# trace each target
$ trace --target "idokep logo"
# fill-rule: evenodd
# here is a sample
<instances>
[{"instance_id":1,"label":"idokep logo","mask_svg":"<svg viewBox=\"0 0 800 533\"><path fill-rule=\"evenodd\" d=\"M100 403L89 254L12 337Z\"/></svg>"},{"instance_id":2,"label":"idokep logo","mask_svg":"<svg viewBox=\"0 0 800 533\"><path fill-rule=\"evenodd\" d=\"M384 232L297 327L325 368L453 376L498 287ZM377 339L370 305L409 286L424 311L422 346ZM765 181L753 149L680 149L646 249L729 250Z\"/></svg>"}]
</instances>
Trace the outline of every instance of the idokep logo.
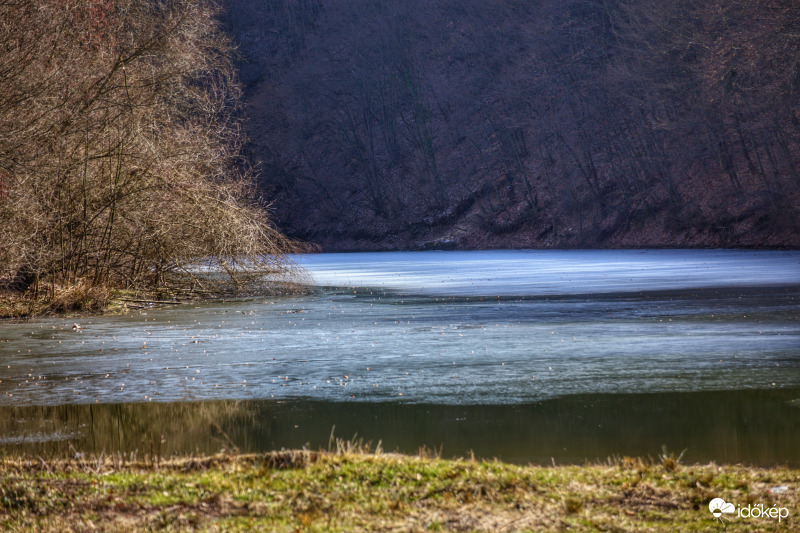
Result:
<instances>
[{"instance_id":1,"label":"idokep logo","mask_svg":"<svg viewBox=\"0 0 800 533\"><path fill-rule=\"evenodd\" d=\"M758 504L754 505L749 505L746 507L740 507L737 513L739 517L748 518L777 518L779 523L784 518L789 517L789 512L788 508L780 508L775 505L771 507L765 507L764 504Z\"/></svg>"},{"instance_id":2,"label":"idokep logo","mask_svg":"<svg viewBox=\"0 0 800 533\"><path fill-rule=\"evenodd\" d=\"M735 513L735 508L734 504L726 502L721 498L713 498L709 504L709 509L715 518L723 523L723 519L730 521L730 518L723 515L727 514L731 514Z\"/></svg>"},{"instance_id":3,"label":"idokep logo","mask_svg":"<svg viewBox=\"0 0 800 533\"><path fill-rule=\"evenodd\" d=\"M784 507L779 508L776 504L770 507L766 507L762 504L749 505L746 507L740 507L737 512L735 505L726 501L721 498L714 498L709 503L709 510L715 519L724 524L723 520L732 521L727 515L735 516L739 518L756 519L761 518L776 519L780 522L789 516L789 509Z\"/></svg>"}]
</instances>

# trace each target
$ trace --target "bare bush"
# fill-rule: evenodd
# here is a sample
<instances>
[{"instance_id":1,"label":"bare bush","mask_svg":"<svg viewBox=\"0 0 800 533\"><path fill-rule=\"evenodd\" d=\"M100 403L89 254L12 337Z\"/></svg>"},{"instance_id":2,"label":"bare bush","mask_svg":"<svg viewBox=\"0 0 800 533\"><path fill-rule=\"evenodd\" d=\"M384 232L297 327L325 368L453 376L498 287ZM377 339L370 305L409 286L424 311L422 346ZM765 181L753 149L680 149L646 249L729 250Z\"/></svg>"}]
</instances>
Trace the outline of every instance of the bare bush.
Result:
<instances>
[{"instance_id":1,"label":"bare bush","mask_svg":"<svg viewBox=\"0 0 800 533\"><path fill-rule=\"evenodd\" d=\"M219 29L216 6L211 1L175 0L156 2L149 0L23 0L6 2L0 7L0 49L4 59L0 73L0 278L20 290L30 289L34 296L45 283L54 301L61 286L217 291L240 287L269 273L290 269L284 254L298 247L274 229L253 186L253 176L240 155L242 132L238 116L241 93L231 60L231 45ZM202 275L202 266L221 268L225 276Z\"/></svg>"}]
</instances>

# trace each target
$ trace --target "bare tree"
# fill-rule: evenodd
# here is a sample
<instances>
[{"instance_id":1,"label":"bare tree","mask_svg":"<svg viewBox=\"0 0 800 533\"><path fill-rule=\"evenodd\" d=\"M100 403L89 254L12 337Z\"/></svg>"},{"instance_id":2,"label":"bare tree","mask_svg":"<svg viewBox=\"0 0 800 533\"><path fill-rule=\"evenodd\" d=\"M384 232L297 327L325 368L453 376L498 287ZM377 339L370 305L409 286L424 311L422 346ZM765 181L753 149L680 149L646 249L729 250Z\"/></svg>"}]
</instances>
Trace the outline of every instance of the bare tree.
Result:
<instances>
[{"instance_id":1,"label":"bare tree","mask_svg":"<svg viewBox=\"0 0 800 533\"><path fill-rule=\"evenodd\" d=\"M195 268L202 264L221 265L236 287L249 275L288 268L283 254L294 246L271 225L255 193L252 176L240 156L242 131L237 114L241 93L230 58L231 46L219 30L214 4L184 0L153 2L146 0L38 0L6 3L0 9L0 41L5 51L4 73L0 81L0 166L3 170L3 199L0 205L0 241L7 243L0 251L1 277L20 288L38 292L40 281L46 281L52 299L59 287L71 286L179 289L216 286L207 278L201 281Z\"/></svg>"}]
</instances>

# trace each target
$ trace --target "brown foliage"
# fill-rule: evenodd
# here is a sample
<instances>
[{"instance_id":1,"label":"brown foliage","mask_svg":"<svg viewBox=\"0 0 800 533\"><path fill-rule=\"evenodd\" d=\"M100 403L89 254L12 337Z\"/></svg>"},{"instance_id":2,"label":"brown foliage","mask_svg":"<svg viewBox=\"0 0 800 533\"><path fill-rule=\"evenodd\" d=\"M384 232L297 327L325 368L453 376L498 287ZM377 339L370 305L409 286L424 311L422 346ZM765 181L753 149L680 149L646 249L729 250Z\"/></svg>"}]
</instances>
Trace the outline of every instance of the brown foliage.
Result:
<instances>
[{"instance_id":1,"label":"brown foliage","mask_svg":"<svg viewBox=\"0 0 800 533\"><path fill-rule=\"evenodd\" d=\"M237 116L240 90L230 58L231 46L218 28L216 7L211 2L188 0L154 2L147 0L18 0L0 6L0 203L0 280L35 294L41 282L47 281L55 305L74 299L56 292L58 286L73 286L70 292L93 291L92 287L214 289L222 286L197 267L221 267L234 285L254 274L288 269L283 253L295 246L274 229L254 192L252 176L239 155L242 132Z\"/></svg>"}]
</instances>

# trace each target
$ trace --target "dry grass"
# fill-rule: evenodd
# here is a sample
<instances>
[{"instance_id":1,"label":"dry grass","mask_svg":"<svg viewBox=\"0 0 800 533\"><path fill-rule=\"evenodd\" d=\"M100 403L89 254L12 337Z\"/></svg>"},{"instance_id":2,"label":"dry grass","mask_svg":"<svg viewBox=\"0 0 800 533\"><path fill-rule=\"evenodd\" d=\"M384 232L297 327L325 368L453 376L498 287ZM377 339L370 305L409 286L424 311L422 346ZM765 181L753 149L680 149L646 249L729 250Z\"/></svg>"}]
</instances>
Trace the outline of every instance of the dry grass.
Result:
<instances>
[{"instance_id":1,"label":"dry grass","mask_svg":"<svg viewBox=\"0 0 800 533\"><path fill-rule=\"evenodd\" d=\"M39 458L4 458L0 464L0 529L12 531L219 531L223 530L310 531L721 531L707 507L710 500L717 496L741 506L758 503L789 508L791 516L785 520L732 518L725 531L799 531L797 513L800 470L781 468L752 468L729 465L682 465L678 462L624 458L587 466L521 466L470 460L443 460L428 452L421 456L406 456L374 450L367 454L368 446L337 441L330 451L283 451L260 455L221 455L152 461L118 455L45 461ZM773 495L768 488L785 485L789 489Z\"/></svg>"},{"instance_id":2,"label":"dry grass","mask_svg":"<svg viewBox=\"0 0 800 533\"><path fill-rule=\"evenodd\" d=\"M130 291L114 290L106 286L94 286L80 282L74 285L50 287L34 296L29 292L25 293L11 290L0 290L0 319L22 319L52 315L76 315L123 312L128 309L144 307L144 305L128 302L132 295L145 301L158 301L161 296L157 294L148 294L134 293Z\"/></svg>"},{"instance_id":3,"label":"dry grass","mask_svg":"<svg viewBox=\"0 0 800 533\"><path fill-rule=\"evenodd\" d=\"M275 274L275 279L262 279L248 282L247 289L237 292L233 289L226 291L222 288L218 291L190 291L170 290L163 288L152 290L141 289L137 290L114 289L103 285L92 285L82 282L69 286L60 285L55 287L48 286L36 296L26 292L0 289L0 319L24 319L54 315L120 314L132 309L140 309L229 297L243 297L257 295L294 295L305 294L309 292L306 275L301 269L287 264L287 272Z\"/></svg>"},{"instance_id":4,"label":"dry grass","mask_svg":"<svg viewBox=\"0 0 800 533\"><path fill-rule=\"evenodd\" d=\"M108 305L112 296L112 292L110 288L105 286L94 286L84 282L73 285L59 288L54 291L54 295L47 303L49 310L56 312L96 312L105 309Z\"/></svg>"}]
</instances>

